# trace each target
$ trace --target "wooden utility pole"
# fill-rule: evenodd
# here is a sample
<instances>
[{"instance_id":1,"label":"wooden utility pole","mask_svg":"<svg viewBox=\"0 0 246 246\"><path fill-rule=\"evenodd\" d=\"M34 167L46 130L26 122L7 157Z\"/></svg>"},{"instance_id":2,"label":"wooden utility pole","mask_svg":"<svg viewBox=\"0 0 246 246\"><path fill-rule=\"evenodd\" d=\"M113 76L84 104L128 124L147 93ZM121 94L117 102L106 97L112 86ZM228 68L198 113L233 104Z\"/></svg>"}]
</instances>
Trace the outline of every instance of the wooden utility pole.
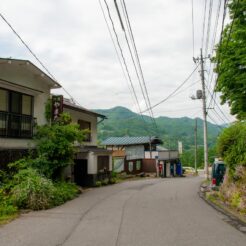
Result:
<instances>
[{"instance_id":1,"label":"wooden utility pole","mask_svg":"<svg viewBox=\"0 0 246 246\"><path fill-rule=\"evenodd\" d=\"M195 123L194 132L194 136L195 150L195 156L194 154L195 158L194 159L195 173L197 173L197 118L195 118Z\"/></svg>"},{"instance_id":2,"label":"wooden utility pole","mask_svg":"<svg viewBox=\"0 0 246 246\"><path fill-rule=\"evenodd\" d=\"M203 112L203 119L204 137L204 166L205 176L207 180L209 178L208 161L208 153L207 136L207 119L206 102L205 84L204 73L204 60L202 52L202 47L201 49L200 59L201 67L201 72L202 90L202 94Z\"/></svg>"}]
</instances>

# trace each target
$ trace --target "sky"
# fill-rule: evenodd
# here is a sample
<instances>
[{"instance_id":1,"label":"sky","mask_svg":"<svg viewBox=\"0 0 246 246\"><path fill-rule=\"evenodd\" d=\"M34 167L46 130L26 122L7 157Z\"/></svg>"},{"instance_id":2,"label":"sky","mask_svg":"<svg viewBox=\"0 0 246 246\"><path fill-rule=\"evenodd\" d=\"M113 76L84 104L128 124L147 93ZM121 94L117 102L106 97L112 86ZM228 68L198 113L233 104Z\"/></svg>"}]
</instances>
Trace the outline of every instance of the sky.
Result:
<instances>
[{"instance_id":1,"label":"sky","mask_svg":"<svg viewBox=\"0 0 246 246\"><path fill-rule=\"evenodd\" d=\"M118 106L124 106L135 112L139 112L131 90L129 90L130 84L123 72L107 27L100 4L99 0L0 0L0 12L8 21L57 80L81 106L91 109L106 109ZM202 45L202 37L204 32L203 45L204 50L208 47L207 54L212 54L213 42L217 9L219 5L219 0L211 0L211 23L208 30L209 0L207 2L205 24L203 29L205 0L193 0L194 46L193 51L192 18L192 0L125 0L126 5L148 92L151 104L154 105L164 99L171 93L189 76L196 66L192 58L199 56ZM191 96L201 89L200 67L176 94L163 103L153 109L154 116L183 117L202 117L202 100L191 100ZM0 17L0 57L8 57L29 60L44 70ZM134 69L113 0L107 0L108 5L136 93L142 111L146 109L146 105ZM215 109L210 109L208 120L213 123L221 124L235 120L230 114L228 106L219 106L215 105ZM210 82L212 71L209 59L205 59L205 77L207 87L212 91L214 81ZM108 15L104 0L101 0L102 7L111 32L112 28ZM219 39L222 16L222 6L221 6L216 37L216 43ZM56 94L62 94L69 97L63 89L52 91ZM121 7L121 0L117 0L123 20L123 13ZM217 105L221 101L217 95ZM209 91L207 100L209 105ZM213 108L214 102L209 106Z\"/></svg>"}]
</instances>

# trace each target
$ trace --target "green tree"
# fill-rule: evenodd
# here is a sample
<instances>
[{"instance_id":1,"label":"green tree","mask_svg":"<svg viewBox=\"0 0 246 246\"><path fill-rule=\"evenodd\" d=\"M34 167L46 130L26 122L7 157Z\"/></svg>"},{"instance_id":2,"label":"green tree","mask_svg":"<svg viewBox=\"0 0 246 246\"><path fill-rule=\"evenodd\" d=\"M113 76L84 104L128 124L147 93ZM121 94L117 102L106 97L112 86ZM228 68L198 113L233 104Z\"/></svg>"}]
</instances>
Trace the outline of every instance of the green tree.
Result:
<instances>
[{"instance_id":1,"label":"green tree","mask_svg":"<svg viewBox=\"0 0 246 246\"><path fill-rule=\"evenodd\" d=\"M60 117L58 121L52 124L38 127L36 137L38 157L33 160L33 166L42 172L45 176L50 177L54 179L59 179L61 175L63 169L68 165L73 163L74 155L76 151L75 142L80 143L83 141L85 132L79 129L79 125L75 124L71 124L71 117L67 114L63 113Z\"/></svg>"},{"instance_id":2,"label":"green tree","mask_svg":"<svg viewBox=\"0 0 246 246\"><path fill-rule=\"evenodd\" d=\"M228 166L229 168L229 173L233 176L236 166L241 165L242 165L246 166L246 123L244 122L237 122L228 128L224 129L220 136L219 137L217 143L217 149L218 153L224 160Z\"/></svg>"},{"instance_id":3,"label":"green tree","mask_svg":"<svg viewBox=\"0 0 246 246\"><path fill-rule=\"evenodd\" d=\"M231 21L225 28L222 35L222 41L217 45L216 52L216 56L212 59L216 64L215 71L218 75L216 90L222 93L221 100L223 105L226 101L230 106L232 114L237 116L238 119L246 119L246 50L246 0L231 0L228 5Z\"/></svg>"}]
</instances>

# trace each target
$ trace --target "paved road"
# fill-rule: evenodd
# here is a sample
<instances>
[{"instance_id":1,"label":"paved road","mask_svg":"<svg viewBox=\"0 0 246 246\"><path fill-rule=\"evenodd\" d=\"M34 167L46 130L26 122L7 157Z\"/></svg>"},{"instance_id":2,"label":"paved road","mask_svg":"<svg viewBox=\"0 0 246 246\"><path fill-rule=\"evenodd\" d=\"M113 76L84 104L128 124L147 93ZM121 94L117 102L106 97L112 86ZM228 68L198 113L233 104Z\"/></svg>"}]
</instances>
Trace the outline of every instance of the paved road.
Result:
<instances>
[{"instance_id":1,"label":"paved road","mask_svg":"<svg viewBox=\"0 0 246 246\"><path fill-rule=\"evenodd\" d=\"M47 211L33 212L23 215L11 223L0 228L0 246L6 246L119 246L194 246L221 246L242 246L246 245L246 239L245 235L235 229L224 221L224 216L216 211L199 198L197 191L202 178L196 177L196 178L153 179L134 181L119 184L92 190L85 193L76 199L67 203L64 205Z\"/></svg>"}]
</instances>

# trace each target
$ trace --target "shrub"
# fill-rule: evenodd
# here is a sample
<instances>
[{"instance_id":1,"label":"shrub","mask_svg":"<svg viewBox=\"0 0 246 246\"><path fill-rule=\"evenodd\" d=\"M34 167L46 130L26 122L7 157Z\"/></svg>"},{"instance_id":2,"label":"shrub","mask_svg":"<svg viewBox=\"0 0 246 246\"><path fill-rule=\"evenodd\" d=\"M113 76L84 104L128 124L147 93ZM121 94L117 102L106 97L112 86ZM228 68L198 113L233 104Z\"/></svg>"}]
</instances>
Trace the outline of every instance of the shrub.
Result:
<instances>
[{"instance_id":1,"label":"shrub","mask_svg":"<svg viewBox=\"0 0 246 246\"><path fill-rule=\"evenodd\" d=\"M116 182L116 178L110 178L109 180L109 184L115 184Z\"/></svg>"},{"instance_id":2,"label":"shrub","mask_svg":"<svg viewBox=\"0 0 246 246\"><path fill-rule=\"evenodd\" d=\"M3 189L0 189L0 217L8 215L11 215L17 213L17 207L12 204L12 200L6 195Z\"/></svg>"},{"instance_id":3,"label":"shrub","mask_svg":"<svg viewBox=\"0 0 246 246\"><path fill-rule=\"evenodd\" d=\"M53 196L55 192L55 188L52 181L42 176L35 170L31 168L27 168L29 169L22 170L14 176L13 181L15 185L13 187L11 191L13 203L20 208L37 210L50 208L52 206L52 202Z\"/></svg>"},{"instance_id":4,"label":"shrub","mask_svg":"<svg viewBox=\"0 0 246 246\"><path fill-rule=\"evenodd\" d=\"M112 171L111 176L113 178L117 178L118 174L114 171Z\"/></svg>"},{"instance_id":5,"label":"shrub","mask_svg":"<svg viewBox=\"0 0 246 246\"><path fill-rule=\"evenodd\" d=\"M102 185L104 186L109 184L109 179L106 179L102 180Z\"/></svg>"},{"instance_id":6,"label":"shrub","mask_svg":"<svg viewBox=\"0 0 246 246\"><path fill-rule=\"evenodd\" d=\"M62 182L58 182L54 184L55 189L53 199L53 205L55 206L60 205L67 201L72 199L78 195L79 194L79 190L77 186L75 184L71 183Z\"/></svg>"},{"instance_id":7,"label":"shrub","mask_svg":"<svg viewBox=\"0 0 246 246\"><path fill-rule=\"evenodd\" d=\"M95 186L97 187L101 187L102 186L102 182L100 181L96 181Z\"/></svg>"},{"instance_id":8,"label":"shrub","mask_svg":"<svg viewBox=\"0 0 246 246\"><path fill-rule=\"evenodd\" d=\"M237 122L229 127L223 130L223 131L219 137L217 143L217 150L220 156L222 157L229 168L229 175L232 176L234 175L236 167L242 165L246 166L246 123L244 122Z\"/></svg>"}]
</instances>

